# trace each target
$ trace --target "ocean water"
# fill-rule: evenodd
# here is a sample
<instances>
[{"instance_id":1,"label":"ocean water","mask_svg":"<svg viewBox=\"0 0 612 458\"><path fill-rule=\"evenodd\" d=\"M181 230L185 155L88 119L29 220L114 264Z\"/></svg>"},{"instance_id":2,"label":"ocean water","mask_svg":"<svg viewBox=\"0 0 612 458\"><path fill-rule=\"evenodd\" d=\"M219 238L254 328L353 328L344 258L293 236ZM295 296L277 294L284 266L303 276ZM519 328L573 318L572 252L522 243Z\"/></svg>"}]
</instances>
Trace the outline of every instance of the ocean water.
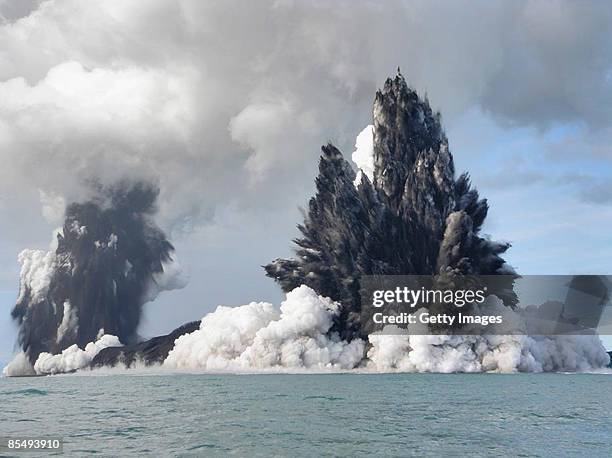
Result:
<instances>
[{"instance_id":1,"label":"ocean water","mask_svg":"<svg viewBox=\"0 0 612 458\"><path fill-rule=\"evenodd\" d=\"M102 456L404 456L612 456L612 374L528 374L506 375L480 374L468 375L402 374L322 374L318 375L150 375L62 376L12 379L0 378L0 436L58 435L64 438L64 453L69 456L97 455Z\"/></svg>"}]
</instances>

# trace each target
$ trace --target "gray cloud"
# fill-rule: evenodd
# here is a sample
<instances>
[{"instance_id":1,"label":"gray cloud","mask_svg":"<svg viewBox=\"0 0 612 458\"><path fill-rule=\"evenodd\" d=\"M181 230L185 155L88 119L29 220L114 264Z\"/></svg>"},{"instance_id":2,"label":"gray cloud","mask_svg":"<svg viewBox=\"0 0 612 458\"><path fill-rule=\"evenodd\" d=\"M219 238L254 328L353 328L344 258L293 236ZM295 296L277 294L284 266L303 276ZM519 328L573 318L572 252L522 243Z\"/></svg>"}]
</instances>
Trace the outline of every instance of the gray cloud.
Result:
<instances>
[{"instance_id":1,"label":"gray cloud","mask_svg":"<svg viewBox=\"0 0 612 458\"><path fill-rule=\"evenodd\" d=\"M0 23L9 23L28 15L38 7L43 0L22 0L18 1L4 0L0 0Z\"/></svg>"},{"instance_id":2,"label":"gray cloud","mask_svg":"<svg viewBox=\"0 0 612 458\"><path fill-rule=\"evenodd\" d=\"M484 2L480 5L443 2L300 2L292 1L202 2L193 0L113 3L60 0L46 2L26 17L0 28L0 82L0 142L4 167L0 176L5 194L15 188L13 181L25 179L51 196L79 196L84 192L81 183L93 175L107 182L132 175L149 175L162 182L162 211L169 224L182 223L196 215L210 215L218 202L252 206L263 199L283 200L287 194L275 192L278 187L307 188L319 144L330 139L349 149L356 133L367 123L373 91L398 65L418 90L427 91L432 101L449 119L473 105L511 123L541 126L579 119L595 127L610 119L610 75L612 52L608 22L612 7L602 3Z\"/></svg>"},{"instance_id":3,"label":"gray cloud","mask_svg":"<svg viewBox=\"0 0 612 458\"><path fill-rule=\"evenodd\" d=\"M500 32L505 44L498 49L502 56L502 64L483 92L482 105L491 112L514 124L532 124L544 128L555 122L581 121L595 128L607 126L612 114L612 45L612 31L609 26L612 19L612 5L602 2L564 2L560 1L534 2L519 3L510 19Z\"/></svg>"},{"instance_id":4,"label":"gray cloud","mask_svg":"<svg viewBox=\"0 0 612 458\"><path fill-rule=\"evenodd\" d=\"M604 205L612 205L612 183L608 182L595 181L582 189L579 194L582 199L587 202Z\"/></svg>"}]
</instances>

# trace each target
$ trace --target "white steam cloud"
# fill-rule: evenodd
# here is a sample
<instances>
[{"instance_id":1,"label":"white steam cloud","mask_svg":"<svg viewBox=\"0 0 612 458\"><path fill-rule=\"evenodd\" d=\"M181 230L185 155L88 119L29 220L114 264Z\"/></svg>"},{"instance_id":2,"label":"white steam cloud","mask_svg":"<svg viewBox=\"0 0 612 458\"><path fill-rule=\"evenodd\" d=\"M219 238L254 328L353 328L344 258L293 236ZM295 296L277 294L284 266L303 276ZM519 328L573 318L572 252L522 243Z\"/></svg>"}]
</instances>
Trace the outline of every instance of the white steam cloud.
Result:
<instances>
[{"instance_id":1,"label":"white steam cloud","mask_svg":"<svg viewBox=\"0 0 612 458\"><path fill-rule=\"evenodd\" d=\"M352 160L358 167L361 173L363 173L368 177L370 181L373 181L374 169L373 144L373 137L374 129L373 125L368 125L357 136L355 143L355 150L352 154ZM361 177L359 173L358 174L355 180L356 185L361 181Z\"/></svg>"},{"instance_id":2,"label":"white steam cloud","mask_svg":"<svg viewBox=\"0 0 612 458\"><path fill-rule=\"evenodd\" d=\"M497 297L491 296L479 308L486 307L486 314L504 317L501 324L491 325L490 329L497 333L489 335L478 335L478 325L468 325L463 328L473 335L432 335L427 333L424 323L411 324L403 334L399 331L382 334L373 334L369 336L369 341L372 345L367 354L368 366L375 371L438 372L446 373L455 372L547 372L556 371L579 372L600 369L609 365L610 359L598 335L546 335L542 329L542 335L527 335L525 321L522 309L514 310L505 306ZM426 309L421 309L415 313L425 313Z\"/></svg>"},{"instance_id":3,"label":"white steam cloud","mask_svg":"<svg viewBox=\"0 0 612 458\"><path fill-rule=\"evenodd\" d=\"M253 303L234 308L220 306L213 312L204 317L199 330L178 338L163 365L170 368L221 371L242 371L288 369L296 370L305 369L321 370L328 369L352 369L363 359L364 342L356 339L350 343L339 339L337 335L327 335L339 306L330 300L317 295L313 290L303 285L290 292L278 311L269 303Z\"/></svg>"},{"instance_id":4,"label":"white steam cloud","mask_svg":"<svg viewBox=\"0 0 612 458\"><path fill-rule=\"evenodd\" d=\"M32 297L32 303L38 302L44 298L47 293L50 284L51 278L55 270L56 255L53 251L25 249L18 256L18 261L21 265L20 280L20 290L17 302L23 301L25 295L29 290Z\"/></svg>"},{"instance_id":5,"label":"white steam cloud","mask_svg":"<svg viewBox=\"0 0 612 458\"><path fill-rule=\"evenodd\" d=\"M147 286L143 298L146 302L150 302L156 299L159 294L164 291L169 291L184 288L189 282L190 277L188 272L181 264L176 253L172 253L170 261L162 263L162 272L153 272L152 279ZM126 272L132 268L127 260Z\"/></svg>"},{"instance_id":6,"label":"white steam cloud","mask_svg":"<svg viewBox=\"0 0 612 458\"><path fill-rule=\"evenodd\" d=\"M554 371L583 372L605 368L611 361L597 335L528 336L524 335L420 335L418 325L410 325L406 333L370 334L368 344L359 338L348 343L329 331L339 310L337 303L320 296L306 286L300 286L289 293L279 309L266 302L256 302L236 307L220 306L203 318L199 329L178 338L161 368L168 370L218 372L301 372L305 371L418 372L450 373L455 372L545 372ZM42 353L32 368L24 354L19 354L4 370L4 376L65 373L88 367L93 359L103 348L122 345L115 336L105 335L98 340L88 344L83 350L74 345L57 355ZM504 320L518 331L524 324L520 314L497 303L495 312L504 315Z\"/></svg>"},{"instance_id":7,"label":"white steam cloud","mask_svg":"<svg viewBox=\"0 0 612 458\"><path fill-rule=\"evenodd\" d=\"M8 365L3 368L3 375L7 377L25 376L29 376L36 375L35 371L31 364L27 355L22 351L15 355L12 361Z\"/></svg>"},{"instance_id":8,"label":"white steam cloud","mask_svg":"<svg viewBox=\"0 0 612 458\"><path fill-rule=\"evenodd\" d=\"M57 331L57 335L56 339L58 343L60 342L67 332L76 333L78 332L78 318L77 311L71 305L69 300L66 300L63 305L63 315L62 320L59 326Z\"/></svg>"},{"instance_id":9,"label":"white steam cloud","mask_svg":"<svg viewBox=\"0 0 612 458\"><path fill-rule=\"evenodd\" d=\"M337 305L304 285L289 292L278 313L270 303L253 303L235 308L221 307L204 317L199 330L179 337L164 364L166 368L211 371L262 371L343 370L357 369L361 371L384 372L505 372L586 371L605 367L609 362L609 358L598 336L560 336L492 335L482 336L448 335L373 334L369 336L370 348L365 355L366 342L358 339L349 343L327 334L338 311ZM504 313L504 320L519 330L523 322L519 314L497 303L495 312ZM416 331L415 327L409 327L408 333Z\"/></svg>"},{"instance_id":10,"label":"white steam cloud","mask_svg":"<svg viewBox=\"0 0 612 458\"><path fill-rule=\"evenodd\" d=\"M368 353L369 367L376 371L423 372L439 372L443 373L460 372L542 372L557 371L578 372L599 369L607 366L609 358L598 336L584 335L573 336L535 337L520 335L490 335L486 336L442 335L370 335L369 340L372 346Z\"/></svg>"},{"instance_id":11,"label":"white steam cloud","mask_svg":"<svg viewBox=\"0 0 612 458\"><path fill-rule=\"evenodd\" d=\"M53 355L44 352L39 355L34 365L34 372L38 375L45 375L72 372L89 366L94 357L104 348L122 346L122 344L116 336L107 334L100 337L97 341L88 343L83 351L75 344L62 351L62 354Z\"/></svg>"},{"instance_id":12,"label":"white steam cloud","mask_svg":"<svg viewBox=\"0 0 612 458\"><path fill-rule=\"evenodd\" d=\"M587 371L605 367L610 360L598 336L560 336L548 337L517 335L468 336L462 335L421 335L373 334L369 336L370 348L365 355L365 342L357 339L349 343L327 335L338 306L304 285L288 293L278 313L270 303L253 303L236 308L222 307L204 317L199 330L178 338L163 366L171 368L210 371L250 371L341 370L356 369L375 372L529 372L558 371ZM523 320L517 313L497 303L496 313L503 313L505 321L520 328Z\"/></svg>"},{"instance_id":13,"label":"white steam cloud","mask_svg":"<svg viewBox=\"0 0 612 458\"><path fill-rule=\"evenodd\" d=\"M91 342L86 345L84 350L79 348L76 344L69 347L60 354L54 355L44 352L39 355L33 366L30 362L28 356L23 352L19 352L7 366L3 370L3 375L8 377L58 374L71 372L88 367L95 356L104 348L122 346L122 344L116 336L106 334L99 337L95 342Z\"/></svg>"}]
</instances>

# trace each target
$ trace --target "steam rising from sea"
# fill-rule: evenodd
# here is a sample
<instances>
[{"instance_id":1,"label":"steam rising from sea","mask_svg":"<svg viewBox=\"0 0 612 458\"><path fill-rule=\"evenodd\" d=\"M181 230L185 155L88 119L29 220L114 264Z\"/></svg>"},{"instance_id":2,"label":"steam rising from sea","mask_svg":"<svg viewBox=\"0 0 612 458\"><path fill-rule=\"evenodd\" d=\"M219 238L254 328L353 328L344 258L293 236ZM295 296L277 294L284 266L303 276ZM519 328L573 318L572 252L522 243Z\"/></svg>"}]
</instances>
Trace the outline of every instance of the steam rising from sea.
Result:
<instances>
[{"instance_id":1,"label":"steam rising from sea","mask_svg":"<svg viewBox=\"0 0 612 458\"><path fill-rule=\"evenodd\" d=\"M202 318L199 330L179 336L160 368L170 371L237 372L399 371L404 372L501 372L589 371L608 366L610 359L597 335L530 336L526 335L426 335L409 327L406 335L370 334L365 341L352 325L358 310L353 297L344 293L348 282L370 272L354 262L370 253L368 230L355 234L346 219L356 207L363 209L353 227L370 227L380 238L378 264L410 271L422 263L434 273L443 270L467 274L476 271L486 274L510 272L500 255L510 246L477 236L489 206L470 187L466 174L456 180L446 138L428 103L421 102L399 74L376 95L374 119L378 132L368 126L358 137L353 158L362 171L361 182L334 146L324 147L317 199L311 200L311 214L326 216L329 207L347 211L318 219L310 231L305 227L297 259L277 260L266 267L267 274L280 282L287 296L278 308L267 302L254 302L236 307L221 306ZM58 374L89 368L96 355L105 348L122 345L116 335L102 335L114 328L127 345L134 339L142 306L161 290L182 287L180 269L171 256L173 248L150 218L156 209L157 188L143 186L119 192L109 208L91 202L71 207L55 253L25 252L22 256L22 290L14 314L22 327L21 340L23 351L2 371L6 376ZM522 312L500 304L498 308L505 321L524 327ZM415 231L415 239L396 241L391 226L403 224ZM415 152L406 132L417 133L427 148ZM390 243L393 249L408 252L412 257L399 264L387 248ZM85 279L100 283L86 290L86 302L76 292ZM330 273L329 264L348 266L348 272ZM415 252L413 248L429 243L433 248L430 253ZM414 184L413 194L400 192L409 178ZM320 252L342 254L342 259L319 257ZM395 168L407 168L396 177L385 172ZM388 152L393 149L405 153L401 161ZM395 212L407 220L384 219ZM343 299L342 305L316 292ZM106 300L98 299L98 291L107 291ZM380 202L395 201L391 210ZM352 243L358 247L353 253L346 249ZM375 139L378 143L379 156L374 155ZM126 329L125 311L131 311ZM398 106L406 113L393 115ZM55 258L61 255L64 262L58 265ZM117 306L108 314L108 303ZM403 142L405 148L398 148L395 142ZM331 242L321 246L319 238ZM119 237L112 229L122 228ZM390 197L402 196L399 203Z\"/></svg>"},{"instance_id":2,"label":"steam rising from sea","mask_svg":"<svg viewBox=\"0 0 612 458\"><path fill-rule=\"evenodd\" d=\"M405 372L503 372L588 371L607 365L609 358L599 338L591 335L530 336L518 335L499 336L427 335L370 335L367 342L357 338L348 343L333 334L327 335L338 309L331 301L318 295L310 288L302 286L288 293L278 312L269 303L253 303L236 308L218 307L216 311L204 317L199 330L180 337L163 365L168 368L214 371L257 371L346 370L357 369L376 372L400 371ZM520 314L502 306L507 317L520 321Z\"/></svg>"},{"instance_id":3,"label":"steam rising from sea","mask_svg":"<svg viewBox=\"0 0 612 458\"><path fill-rule=\"evenodd\" d=\"M318 295L310 288L301 286L287 294L286 300L277 308L267 302L255 302L237 307L218 306L215 311L204 316L199 329L176 339L174 347L159 369L171 371L218 372L312 372L335 371L384 372L489 372L594 371L609 364L609 358L598 336L590 335L531 336L519 335L464 336L460 335L370 335L367 341L356 339L348 342L329 332L339 308L338 304ZM25 358L19 357L4 370L4 375L51 374L66 372L88 367L92 359L103 347L120 345L116 337L107 335L86 346L85 351L72 346L59 355L41 354L32 369ZM520 313L502 306L506 318L521 321Z\"/></svg>"}]
</instances>

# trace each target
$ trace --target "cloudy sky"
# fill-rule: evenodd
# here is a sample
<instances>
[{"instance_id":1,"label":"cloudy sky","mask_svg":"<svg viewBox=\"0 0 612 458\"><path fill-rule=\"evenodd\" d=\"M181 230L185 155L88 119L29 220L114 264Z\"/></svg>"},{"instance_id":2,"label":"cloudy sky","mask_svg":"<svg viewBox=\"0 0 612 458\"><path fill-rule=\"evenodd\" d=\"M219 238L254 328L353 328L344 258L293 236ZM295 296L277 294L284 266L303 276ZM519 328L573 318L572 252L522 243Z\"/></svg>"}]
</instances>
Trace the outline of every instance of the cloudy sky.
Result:
<instances>
[{"instance_id":1,"label":"cloudy sky","mask_svg":"<svg viewBox=\"0 0 612 458\"><path fill-rule=\"evenodd\" d=\"M280 290L262 274L261 265L276 257L288 255L301 207L311 195L320 145L330 140L350 156L356 136L370 121L374 91L400 67L408 82L441 111L458 171L467 170L493 208L484 231L514 244L507 257L521 274L612 273L612 27L612 4L604 2L509 1L505 2L351 1L53 0L46 1L0 0L0 360L6 361L15 337L8 315L17 294L19 267L15 258L22 248L48 248L52 230L61 224L63 203L84 198L89 190L83 184L94 177L105 183L132 177L156 180L161 188L159 223L168 231L193 279L187 288L166 294L149 306L141 332L150 336L201 316L218 304L236 305L255 300L280 300Z\"/></svg>"}]
</instances>

